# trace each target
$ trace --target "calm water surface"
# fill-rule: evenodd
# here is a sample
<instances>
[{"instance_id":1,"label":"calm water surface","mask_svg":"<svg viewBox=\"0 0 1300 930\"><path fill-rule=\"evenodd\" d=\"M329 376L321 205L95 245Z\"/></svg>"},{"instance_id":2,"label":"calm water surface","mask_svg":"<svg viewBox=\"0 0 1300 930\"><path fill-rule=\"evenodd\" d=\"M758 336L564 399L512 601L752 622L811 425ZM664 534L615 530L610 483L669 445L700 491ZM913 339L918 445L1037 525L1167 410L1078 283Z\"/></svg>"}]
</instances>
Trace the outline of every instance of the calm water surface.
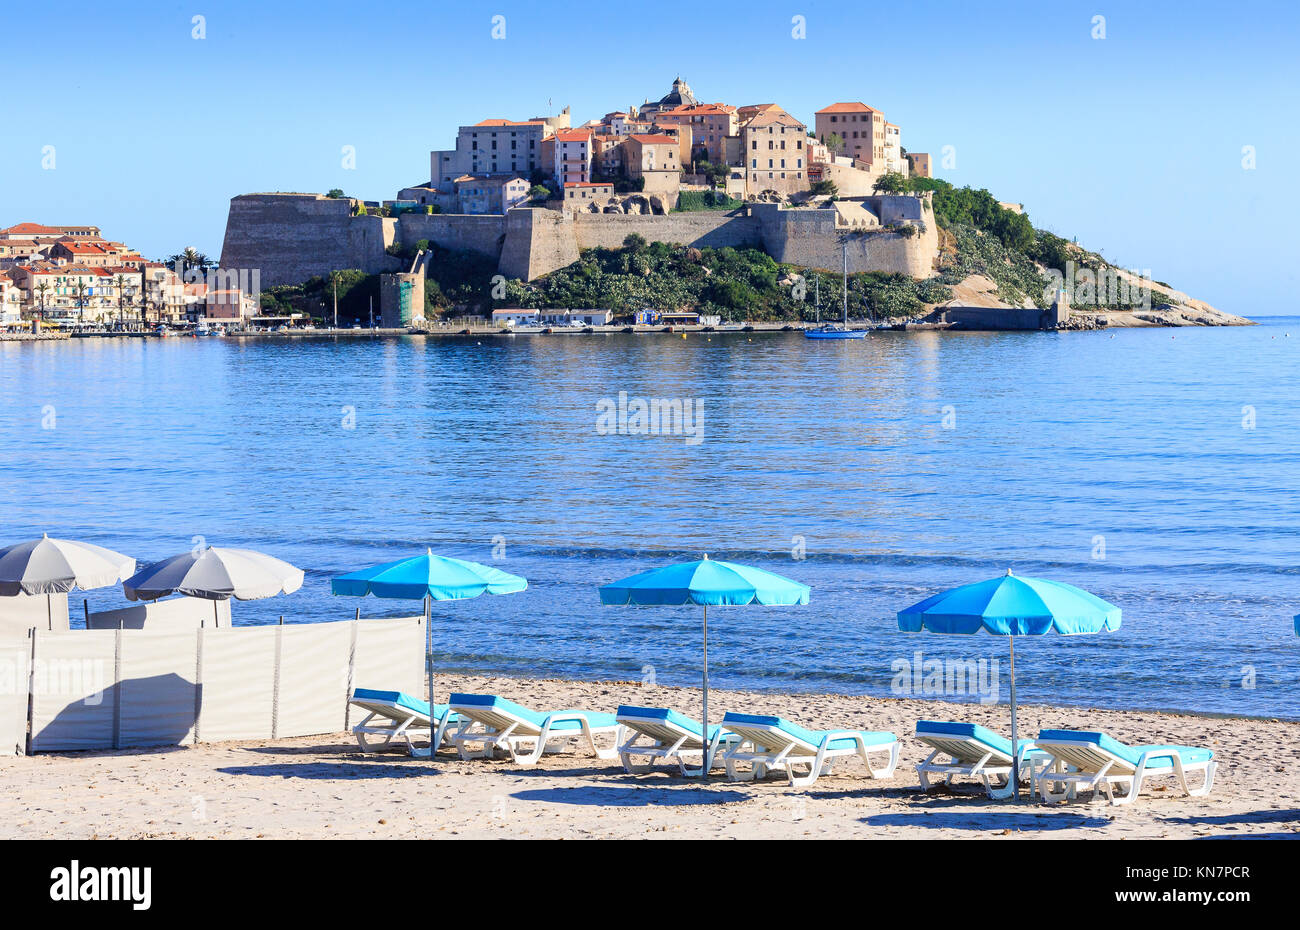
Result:
<instances>
[{"instance_id":1,"label":"calm water surface","mask_svg":"<svg viewBox=\"0 0 1300 930\"><path fill-rule=\"evenodd\" d=\"M306 585L292 596L234 605L237 623L306 622L416 610L416 604L330 597L331 575L424 550L491 562L530 578L528 592L437 606L436 655L441 668L546 676L636 679L650 666L661 683L698 683L698 609L599 607L596 586L638 570L703 553L759 564L814 586L809 607L720 609L710 615L711 679L715 686L889 694L895 659L1004 657L1005 639L898 634L893 613L938 589L1014 570L1076 583L1123 607L1123 630L1106 636L1021 638L1016 647L1020 699L1300 718L1300 643L1290 620L1300 609L1300 318L1272 317L1259 327L1052 334L878 334L859 342L812 342L791 334L302 340L97 340L0 346L0 542L46 533L106 544L148 562L190 548L192 539L265 550L308 569ZM597 402L618 396L703 400L703 438L601 434L596 430ZM124 603L118 588L87 593L93 610Z\"/></svg>"}]
</instances>

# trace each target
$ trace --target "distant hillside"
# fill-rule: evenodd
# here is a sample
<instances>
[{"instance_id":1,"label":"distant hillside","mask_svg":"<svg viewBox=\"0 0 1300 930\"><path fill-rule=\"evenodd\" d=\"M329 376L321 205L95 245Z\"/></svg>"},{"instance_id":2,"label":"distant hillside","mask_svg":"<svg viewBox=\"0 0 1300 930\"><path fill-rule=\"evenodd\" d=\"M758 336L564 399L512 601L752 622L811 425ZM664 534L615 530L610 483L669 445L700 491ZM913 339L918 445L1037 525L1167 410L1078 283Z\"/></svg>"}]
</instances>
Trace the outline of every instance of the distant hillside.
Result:
<instances>
[{"instance_id":1,"label":"distant hillside","mask_svg":"<svg viewBox=\"0 0 1300 930\"><path fill-rule=\"evenodd\" d=\"M1142 282L1077 244L1033 226L1028 215L1004 208L988 191L957 188L943 180L886 175L884 186L897 192L931 190L940 246L933 276L921 281L906 275L875 272L848 275L848 309L851 319L883 321L919 320L943 306L1045 308L1053 301L1058 274L1075 282L1074 327L1088 328L1105 316L1107 325L1211 325L1249 322L1221 312L1161 282ZM759 248L699 248L644 240L640 235L628 235L620 248L583 249L578 261L529 282L513 279L494 289L495 262L482 254L447 250L423 239L394 253L410 259L419 248L434 252L426 285L426 312L433 317L475 313L485 315L500 307L551 308L603 308L625 318L642 309L690 309L731 321L803 321L839 318L842 312L841 275L833 270L817 270L778 262ZM319 318L324 302L326 317L332 313L333 287L319 275L300 285L272 288L263 294L263 307L272 312L304 311ZM354 269L339 273L339 319L364 319L378 290L378 277ZM1114 279L1126 282L1123 289L1079 288L1078 283ZM1136 289L1138 284L1150 285L1149 300Z\"/></svg>"},{"instance_id":2,"label":"distant hillside","mask_svg":"<svg viewBox=\"0 0 1300 930\"><path fill-rule=\"evenodd\" d=\"M1072 241L1033 226L1028 215L1004 208L988 191L957 188L941 179L893 177L888 183L901 190L932 190L934 214L940 233L939 278L956 292L955 302L974 306L1047 307L1052 301L1056 286L1062 278L1072 283L1072 310L1086 326L1090 314L1106 315L1109 325L1236 325L1250 321L1227 314L1160 281L1146 281ZM1106 286L1114 280L1124 283L1122 287Z\"/></svg>"}]
</instances>

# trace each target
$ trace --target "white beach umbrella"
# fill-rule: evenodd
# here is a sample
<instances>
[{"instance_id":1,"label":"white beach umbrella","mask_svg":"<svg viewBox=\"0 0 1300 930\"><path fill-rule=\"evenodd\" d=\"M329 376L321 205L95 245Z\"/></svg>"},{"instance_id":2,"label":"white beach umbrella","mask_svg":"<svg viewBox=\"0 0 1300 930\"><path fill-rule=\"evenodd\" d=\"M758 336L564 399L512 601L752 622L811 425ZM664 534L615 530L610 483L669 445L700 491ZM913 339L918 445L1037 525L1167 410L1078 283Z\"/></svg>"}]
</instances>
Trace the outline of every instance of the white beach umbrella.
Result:
<instances>
[{"instance_id":1,"label":"white beach umbrella","mask_svg":"<svg viewBox=\"0 0 1300 930\"><path fill-rule=\"evenodd\" d=\"M187 552L149 565L123 583L124 593L129 600L154 600L173 593L211 600L254 600L294 592L303 585L304 571L286 562L253 550L207 547Z\"/></svg>"},{"instance_id":2,"label":"white beach umbrella","mask_svg":"<svg viewBox=\"0 0 1300 930\"><path fill-rule=\"evenodd\" d=\"M135 570L136 563L134 559L106 548L91 544L50 538L44 534L40 539L20 543L0 550L0 596L32 595L66 593L74 588L91 589L111 585L128 576Z\"/></svg>"},{"instance_id":3,"label":"white beach umbrella","mask_svg":"<svg viewBox=\"0 0 1300 930\"><path fill-rule=\"evenodd\" d=\"M70 592L74 587L84 590L112 585L134 572L136 565L135 559L94 544L50 538L44 534L40 539L16 544L0 550L0 596L47 595L47 616L52 621L51 595Z\"/></svg>"}]
</instances>

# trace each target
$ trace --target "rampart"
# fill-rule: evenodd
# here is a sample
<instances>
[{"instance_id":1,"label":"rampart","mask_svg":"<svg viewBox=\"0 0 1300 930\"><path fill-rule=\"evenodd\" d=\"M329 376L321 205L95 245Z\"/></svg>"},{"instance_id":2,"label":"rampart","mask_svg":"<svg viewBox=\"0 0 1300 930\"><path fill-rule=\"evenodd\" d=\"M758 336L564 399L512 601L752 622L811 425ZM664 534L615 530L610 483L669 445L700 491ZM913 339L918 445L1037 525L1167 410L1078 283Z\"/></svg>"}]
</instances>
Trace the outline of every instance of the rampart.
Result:
<instances>
[{"instance_id":1,"label":"rampart","mask_svg":"<svg viewBox=\"0 0 1300 930\"><path fill-rule=\"evenodd\" d=\"M760 247L780 262L838 271L846 254L850 272L881 271L929 277L937 250L937 234L928 196L877 196L854 202L854 212L812 207L785 208L776 204L752 204L734 211L708 211L662 214L576 214L537 208L512 209L507 216L406 213L395 219L370 216L350 217L350 201L309 194L261 194L242 195L232 199L221 259L222 268L260 268L263 287L297 283L336 269L358 268L371 274L404 270L400 261L384 251L396 241L409 249L422 239L448 250L477 252L495 259L503 276L531 280L577 261L582 248L619 248L628 236L697 247ZM845 216L867 218L847 222Z\"/></svg>"}]
</instances>

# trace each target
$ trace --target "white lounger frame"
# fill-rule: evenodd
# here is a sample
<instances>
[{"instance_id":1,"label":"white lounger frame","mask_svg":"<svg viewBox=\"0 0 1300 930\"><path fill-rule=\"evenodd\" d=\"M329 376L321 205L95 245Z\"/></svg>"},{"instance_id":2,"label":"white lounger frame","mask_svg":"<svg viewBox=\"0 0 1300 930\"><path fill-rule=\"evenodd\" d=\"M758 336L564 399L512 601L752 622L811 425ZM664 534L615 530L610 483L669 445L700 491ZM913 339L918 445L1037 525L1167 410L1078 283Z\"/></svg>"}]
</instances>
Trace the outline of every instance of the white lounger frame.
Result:
<instances>
[{"instance_id":1,"label":"white lounger frame","mask_svg":"<svg viewBox=\"0 0 1300 930\"><path fill-rule=\"evenodd\" d=\"M871 778L884 779L892 776L898 760L899 746L897 739L889 744L868 746L858 731L829 731L818 745L813 745L771 725L746 723L727 725L740 737L740 741L723 755L728 777L732 781L763 779L770 770L784 771L791 786L801 787L813 784L821 774L831 774L833 762L837 757L856 756L861 758ZM882 768L876 768L871 761L869 753L888 751L888 763ZM764 742L784 745L779 751L762 750L754 734L761 734ZM830 742L840 739L854 740L853 747L829 749ZM794 766L809 766L808 774L800 776L795 775ZM747 773L738 771L736 763L747 762L752 766Z\"/></svg>"},{"instance_id":2,"label":"white lounger frame","mask_svg":"<svg viewBox=\"0 0 1300 930\"><path fill-rule=\"evenodd\" d=\"M1139 795L1145 777L1175 775L1184 793L1189 797L1206 796L1212 788L1216 765L1212 758L1201 762L1184 763L1176 750L1168 749L1144 752L1136 766L1102 748L1095 742L1084 740L1054 740L1039 748L1051 755L1050 770L1034 774L1036 789L1045 802L1057 802L1075 798L1078 790L1101 790L1112 805L1130 804ZM1188 786L1187 773L1203 772L1204 783L1195 789ZM1173 765L1151 766L1147 760L1163 756L1172 756ZM1125 793L1117 795L1112 788L1117 785L1127 787ZM1058 790L1050 786L1057 784L1063 786Z\"/></svg>"},{"instance_id":3,"label":"white lounger frame","mask_svg":"<svg viewBox=\"0 0 1300 930\"><path fill-rule=\"evenodd\" d=\"M599 759L612 759L617 757L623 729L621 725L592 727L584 714L553 713L547 716L541 727L500 708L475 705L455 705L451 709L463 719L462 725L448 737L453 741L462 759L491 758L497 748L507 751L514 762L525 765L535 765L553 741L584 737L593 755ZM595 738L597 734L614 736L614 746L608 749L598 748ZM567 721L579 721L581 730L552 730L552 725ZM481 744L481 750L470 750L471 743ZM525 751L526 744L532 748Z\"/></svg>"},{"instance_id":4,"label":"white lounger frame","mask_svg":"<svg viewBox=\"0 0 1300 930\"><path fill-rule=\"evenodd\" d=\"M661 717L645 717L621 713L617 719L632 736L618 748L618 752L625 771L630 774L641 774L654 770L654 759L666 759L676 762L684 776L699 776L706 770L711 770L719 764L718 753L723 746L735 743L739 738L719 728L705 749L699 735ZM635 764L631 758L635 756L645 756L650 760L643 764ZM687 757L697 759L694 768L687 765ZM649 741L638 745L640 738Z\"/></svg>"},{"instance_id":5,"label":"white lounger frame","mask_svg":"<svg viewBox=\"0 0 1300 930\"><path fill-rule=\"evenodd\" d=\"M1000 800L1011 798L1015 787L1011 784L1012 760L1008 754L972 737L918 733L915 738L932 747L933 751L916 768L923 792L931 789L930 775L942 775L944 785L950 785L956 775L981 778L989 798ZM1020 781L1033 784L1033 766L1045 767L1050 761L1045 754L1034 756L1022 749L1019 763ZM949 755L951 762L943 763L934 761L941 754Z\"/></svg>"},{"instance_id":6,"label":"white lounger frame","mask_svg":"<svg viewBox=\"0 0 1300 930\"><path fill-rule=\"evenodd\" d=\"M353 698L350 703L370 712L352 730L363 754L388 747L396 738L404 739L409 754L414 757L429 757L440 746L450 722L455 715L449 710L443 712L433 727L428 715L393 702L368 698ZM414 737L430 738L432 730L432 748L421 749L416 748ZM383 736L383 742L375 746L365 738L369 736ZM371 724L377 718L388 722L383 724Z\"/></svg>"}]
</instances>

